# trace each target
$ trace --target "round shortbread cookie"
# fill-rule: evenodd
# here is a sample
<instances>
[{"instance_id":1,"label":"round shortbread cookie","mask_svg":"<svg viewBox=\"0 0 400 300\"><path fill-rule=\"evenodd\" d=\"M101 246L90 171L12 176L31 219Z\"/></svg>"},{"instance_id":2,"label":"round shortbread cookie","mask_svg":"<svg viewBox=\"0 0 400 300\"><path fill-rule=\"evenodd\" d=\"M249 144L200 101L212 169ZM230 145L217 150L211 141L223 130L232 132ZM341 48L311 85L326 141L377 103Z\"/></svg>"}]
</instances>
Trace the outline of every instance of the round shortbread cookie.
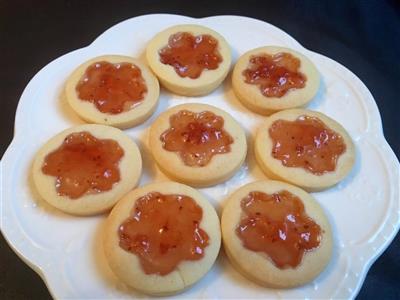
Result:
<instances>
[{"instance_id":1,"label":"round shortbread cookie","mask_svg":"<svg viewBox=\"0 0 400 300\"><path fill-rule=\"evenodd\" d=\"M194 186L203 187L217 184L222 182L233 176L240 167L246 158L247 148L246 137L244 131L238 123L227 113L213 106L202 104L182 104L174 107L166 111L159 116L151 126L149 136L149 147L160 169L168 176L178 181ZM207 111L212 113L219 117L222 117L224 122L223 128L231 137L233 142L230 146L230 151L226 153L215 154L205 166L190 166L186 164L178 152L168 151L163 147L163 143L161 137L171 126L171 117L181 111L187 111L195 113L199 113Z\"/></svg>"},{"instance_id":2,"label":"round shortbread cookie","mask_svg":"<svg viewBox=\"0 0 400 300\"><path fill-rule=\"evenodd\" d=\"M135 126L147 120L154 112L157 106L159 97L159 84L157 79L146 65L139 60L131 57L118 55L106 55L93 58L82 64L71 74L66 83L65 88L65 92L66 98L69 104L78 115L87 122L108 125L123 129ZM139 104L128 110L116 114L104 113L97 108L94 103L81 100L78 95L76 88L84 75L88 67L97 62L107 62L112 64L129 63L139 68L143 79L147 89L143 99Z\"/></svg>"},{"instance_id":3,"label":"round shortbread cookie","mask_svg":"<svg viewBox=\"0 0 400 300\"><path fill-rule=\"evenodd\" d=\"M140 152L136 144L126 135L119 129L103 125L88 124L70 128L58 134L49 140L38 152L34 161L32 171L34 183L40 195L51 205L67 213L79 215L90 215L106 211L113 207L116 202L124 195L136 186L140 178L142 166L142 161ZM66 137L73 133L79 132L87 132L96 138L101 140L108 139L116 141L122 149L124 153L118 164L120 176L120 180L113 185L111 190L93 193L86 193L76 199L72 199L66 195L60 195L57 191L56 187L57 181L56 176L47 175L43 173L42 168L47 155L57 150L63 143Z\"/></svg>"},{"instance_id":4,"label":"round shortbread cookie","mask_svg":"<svg viewBox=\"0 0 400 300\"><path fill-rule=\"evenodd\" d=\"M198 281L210 270L218 255L221 243L221 236L219 219L212 205L196 190L188 186L173 182L161 182L154 183L135 189L121 199L111 212L107 220L104 235L104 249L106 257L111 268L118 278L130 286L144 293L158 296L178 293L191 286ZM199 228L206 232L209 238L208 245L204 249L204 256L198 260L183 260L169 273L164 275L160 275L156 273L146 274L137 255L127 251L120 247L120 241L118 233L121 224L130 217L132 217L132 211L138 199L150 193L156 192L161 193L164 195L181 195L191 197L202 210L202 218L199 224Z\"/></svg>"},{"instance_id":5,"label":"round shortbread cookie","mask_svg":"<svg viewBox=\"0 0 400 300\"><path fill-rule=\"evenodd\" d=\"M206 27L198 25L178 25L169 28L157 34L149 43L147 47L146 54L147 61L152 70L157 76L164 87L173 92L180 95L191 96L198 96L208 94L219 86L228 74L231 63L231 51L229 46L223 37L216 32ZM218 41L218 45L217 49L222 59L217 68L213 70L204 69L199 77L194 79L179 76L171 65L165 64L160 61L160 56L159 51L167 45L172 34L181 33L189 33L195 36L202 35L209 35Z\"/></svg>"},{"instance_id":6,"label":"round shortbread cookie","mask_svg":"<svg viewBox=\"0 0 400 300\"><path fill-rule=\"evenodd\" d=\"M232 84L235 94L244 105L251 110L259 114L268 115L281 110L298 107L302 107L312 100L317 93L320 83L320 76L318 71L312 62L307 57L296 51L286 48L274 46L267 46L254 49L247 52L240 57L235 66L232 76ZM263 95L258 84L254 84L246 83L243 72L248 66L251 57L265 54L274 55L278 53L288 53L300 60L300 66L298 71L305 75L307 79L303 88L289 90L286 94L281 97L268 97Z\"/></svg>"},{"instance_id":7,"label":"round shortbread cookie","mask_svg":"<svg viewBox=\"0 0 400 300\"><path fill-rule=\"evenodd\" d=\"M317 191L325 189L334 185L346 177L351 170L355 161L355 148L351 138L345 129L337 122L325 115L319 112L301 109L292 109L276 113L267 118L257 132L255 143L255 157L260 167L269 178L285 181L299 186L308 191ZM273 142L269 133L269 129L275 121L280 120L294 121L301 116L316 117L326 126L337 134L341 136L345 145L346 149L337 159L335 170L324 173L320 175L310 172L301 167L290 167L286 166L279 160L272 156Z\"/></svg>"},{"instance_id":8,"label":"round shortbread cookie","mask_svg":"<svg viewBox=\"0 0 400 300\"><path fill-rule=\"evenodd\" d=\"M288 288L302 285L312 280L322 272L329 262L332 254L333 243L331 229L329 222L322 209L312 196L299 188L279 181L258 181L245 185L230 195L224 208L221 221L222 234L225 252L232 263L240 272L250 279L263 286L278 288ZM242 241L236 232L238 226L243 214L241 206L241 200L254 191L272 194L281 191L286 191L298 197L302 202L305 209L305 213L319 225L321 229L321 239L318 247L305 252L299 265L294 268L278 268L266 253L252 251L244 247Z\"/></svg>"}]
</instances>

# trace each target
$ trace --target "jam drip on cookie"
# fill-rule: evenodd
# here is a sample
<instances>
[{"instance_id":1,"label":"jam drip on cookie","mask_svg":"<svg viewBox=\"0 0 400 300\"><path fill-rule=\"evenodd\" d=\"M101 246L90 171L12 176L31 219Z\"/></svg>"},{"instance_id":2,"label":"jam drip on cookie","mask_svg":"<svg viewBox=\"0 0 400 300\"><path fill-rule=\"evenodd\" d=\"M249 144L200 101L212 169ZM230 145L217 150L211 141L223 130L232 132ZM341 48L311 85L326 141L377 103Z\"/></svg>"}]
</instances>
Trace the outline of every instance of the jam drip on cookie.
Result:
<instances>
[{"instance_id":1,"label":"jam drip on cookie","mask_svg":"<svg viewBox=\"0 0 400 300\"><path fill-rule=\"evenodd\" d=\"M205 111L198 113L182 110L170 117L170 128L163 133L160 138L164 149L168 151L178 152L185 165L192 166L202 167L208 164L214 155L219 154L228 153L231 149L230 145L233 143L233 139L228 132L223 129L224 125L224 119L209 111Z\"/></svg>"},{"instance_id":2,"label":"jam drip on cookie","mask_svg":"<svg viewBox=\"0 0 400 300\"><path fill-rule=\"evenodd\" d=\"M98 193L111 190L114 184L120 181L119 162L125 153L116 141L109 139L98 139L88 132L83 131L70 134L66 137L60 147L46 156L41 170L44 174L56 177L56 187L57 193L61 196L67 196L72 199L76 199L86 194Z\"/></svg>"},{"instance_id":3,"label":"jam drip on cookie","mask_svg":"<svg viewBox=\"0 0 400 300\"><path fill-rule=\"evenodd\" d=\"M194 36L190 33L186 32L178 32L169 37L168 45L167 45L159 51L160 61L164 64L174 67L176 73L181 77L188 77L194 79L200 77L204 69L213 70L217 69L222 60L222 57L218 50L218 41L210 35L202 35Z\"/></svg>"},{"instance_id":4,"label":"jam drip on cookie","mask_svg":"<svg viewBox=\"0 0 400 300\"><path fill-rule=\"evenodd\" d=\"M273 142L272 151L272 156L276 159L280 160L284 166L291 167L300 167L307 171L317 175L322 175L327 172L333 172L336 168L338 157L345 152L346 146L341 136L329 128L319 119L315 117L301 116L294 121L278 120L273 123L269 130L269 135Z\"/></svg>"},{"instance_id":5,"label":"jam drip on cookie","mask_svg":"<svg viewBox=\"0 0 400 300\"><path fill-rule=\"evenodd\" d=\"M137 200L130 216L120 225L118 233L119 237L119 244L121 248L138 256L141 266L146 274L154 274L165 275L175 270L178 265L181 261L188 260L192 261L199 260L204 256L204 250L209 244L209 238L206 232L201 229L199 225L202 219L203 210L191 197L185 195L169 194L164 194L157 192L151 192L141 197Z\"/></svg>"},{"instance_id":6,"label":"jam drip on cookie","mask_svg":"<svg viewBox=\"0 0 400 300\"><path fill-rule=\"evenodd\" d=\"M100 112L110 114L117 114L128 111L140 104L143 100L147 91L147 87L142 75L140 68L130 63L119 63L113 64L105 61L102 61L91 64L86 70L76 87L76 91L79 99L93 103Z\"/></svg>"},{"instance_id":7,"label":"jam drip on cookie","mask_svg":"<svg viewBox=\"0 0 400 300\"><path fill-rule=\"evenodd\" d=\"M259 86L260 90L265 97L277 97L279 98L283 96L289 91L293 89L305 88L306 77L304 74L298 71L301 63L299 59L288 53L282 52L272 55L264 54L251 57L247 68L242 73L245 78L245 82L249 84L254 84Z\"/></svg>"},{"instance_id":8,"label":"jam drip on cookie","mask_svg":"<svg viewBox=\"0 0 400 300\"><path fill-rule=\"evenodd\" d=\"M242 214L242 218L235 232L241 240L244 247L252 251L266 253L276 267L281 269L290 268L296 268L300 263L305 252L313 249L319 246L321 238L321 229L305 212L304 206L302 202L298 197L287 191L285 190L272 194L267 194L263 192L255 191L249 193L241 202Z\"/></svg>"}]
</instances>

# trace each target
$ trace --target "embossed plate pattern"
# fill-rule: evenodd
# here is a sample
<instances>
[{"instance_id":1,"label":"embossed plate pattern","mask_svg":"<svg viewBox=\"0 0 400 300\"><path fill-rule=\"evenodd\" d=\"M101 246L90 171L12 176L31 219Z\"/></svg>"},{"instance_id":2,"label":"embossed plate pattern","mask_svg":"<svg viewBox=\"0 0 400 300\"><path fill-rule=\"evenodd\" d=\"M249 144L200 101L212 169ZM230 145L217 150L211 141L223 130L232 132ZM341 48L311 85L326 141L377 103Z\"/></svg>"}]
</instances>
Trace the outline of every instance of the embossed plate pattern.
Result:
<instances>
[{"instance_id":1,"label":"embossed plate pattern","mask_svg":"<svg viewBox=\"0 0 400 300\"><path fill-rule=\"evenodd\" d=\"M379 112L371 94L361 81L351 72L333 60L303 48L298 42L279 29L269 24L249 18L230 16L220 16L198 19L174 15L147 15L127 20L109 29L87 47L69 53L48 64L31 80L21 97L16 115L15 136L1 162L1 229L5 237L18 255L42 276L54 298L122 298L142 296L118 281L108 267L102 252L101 239L102 228L106 215L85 218L66 215L43 202L34 189L30 176L30 167L36 151L52 136L65 128L82 123L65 102L62 91L64 83L71 71L81 63L95 56L105 54L120 54L141 57L147 43L152 36L166 27L182 23L193 23L208 26L221 33L231 46L234 61L247 50L260 46L273 44L293 48L309 57L317 66L322 75L322 84L316 99L309 105L310 109L321 111L340 122L349 132L356 144L357 154L356 166L350 175L336 187L313 195L326 211L334 229L335 245L332 259L328 267L318 278L308 285L293 290L273 290L260 287L247 280L234 270L222 253L211 271L197 284L177 297L188 298L348 298L356 295L371 264L389 244L399 229L399 163L384 138ZM245 127L250 148L246 163L234 177L225 183L211 188L201 189L219 212L224 198L238 187L253 180L266 178L255 163L252 151L254 132L264 118L245 109L235 97L228 78L215 92L205 97L197 98L180 97L163 90L157 112L144 124L125 131L139 144L144 160L144 172L140 185L151 181L166 179L156 166L150 155L146 140L149 126L158 114L169 107L182 103L199 102L215 105L229 112Z\"/></svg>"}]
</instances>

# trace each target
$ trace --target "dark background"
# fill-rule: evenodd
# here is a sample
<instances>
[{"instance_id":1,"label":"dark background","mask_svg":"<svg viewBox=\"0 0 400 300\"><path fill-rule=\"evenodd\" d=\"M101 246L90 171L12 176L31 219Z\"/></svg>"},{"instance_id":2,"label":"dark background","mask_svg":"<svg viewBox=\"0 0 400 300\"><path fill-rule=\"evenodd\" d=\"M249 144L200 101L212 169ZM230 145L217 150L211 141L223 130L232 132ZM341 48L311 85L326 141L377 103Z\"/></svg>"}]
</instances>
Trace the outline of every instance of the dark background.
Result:
<instances>
[{"instance_id":1,"label":"dark background","mask_svg":"<svg viewBox=\"0 0 400 300\"><path fill-rule=\"evenodd\" d=\"M20 95L30 79L44 66L56 58L75 49L86 46L105 30L119 22L128 18L144 14L157 13L171 13L199 17L227 14L247 16L263 20L281 28L292 36L307 48L325 55L348 67L365 83L375 98L382 116L385 135L398 158L400 154L399 90L400 86L400 1L266 1L171 1L104 1L100 2L80 1L0 1L0 138L0 154L4 153L13 136L14 115ZM0 235L0 299L45 299L50 297L45 285L39 277L14 254ZM391 245L372 267L359 294L360 299L369 298L400 299L400 239L398 235Z\"/></svg>"}]
</instances>

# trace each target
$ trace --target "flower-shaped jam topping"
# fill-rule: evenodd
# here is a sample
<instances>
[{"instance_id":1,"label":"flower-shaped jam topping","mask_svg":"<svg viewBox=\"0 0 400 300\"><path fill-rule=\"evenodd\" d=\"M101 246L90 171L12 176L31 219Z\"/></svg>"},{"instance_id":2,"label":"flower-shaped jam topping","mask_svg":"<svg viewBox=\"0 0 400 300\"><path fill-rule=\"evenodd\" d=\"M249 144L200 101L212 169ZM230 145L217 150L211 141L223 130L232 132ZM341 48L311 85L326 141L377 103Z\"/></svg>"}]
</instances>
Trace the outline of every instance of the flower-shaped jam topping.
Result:
<instances>
[{"instance_id":1,"label":"flower-shaped jam topping","mask_svg":"<svg viewBox=\"0 0 400 300\"><path fill-rule=\"evenodd\" d=\"M204 250L209 244L209 238L206 232L200 228L203 212L201 207L190 197L185 195L169 194L164 194L157 192L151 192L141 197L137 200L130 216L120 225L118 233L119 237L119 244L121 248L138 256L141 266L146 274L154 274L165 275L175 270L181 261L189 260L190 261L200 260L204 255Z\"/></svg>"},{"instance_id":2,"label":"flower-shaped jam topping","mask_svg":"<svg viewBox=\"0 0 400 300\"><path fill-rule=\"evenodd\" d=\"M91 194L111 190L114 184L120 181L119 162L125 153L116 141L109 139L98 139L88 132L83 131L70 134L66 137L60 147L46 156L42 168L42 172L47 175L56 176L56 190L60 196L67 196L72 199L76 199L86 194Z\"/></svg>"},{"instance_id":3,"label":"flower-shaped jam topping","mask_svg":"<svg viewBox=\"0 0 400 300\"><path fill-rule=\"evenodd\" d=\"M186 32L178 32L169 37L168 45L167 45L159 51L160 61L164 64L174 67L176 73L181 77L188 77L192 79L198 78L202 73L204 69L211 70L217 69L222 60L222 58L218 50L218 41L210 35L202 35L194 36L190 33Z\"/></svg>"},{"instance_id":4,"label":"flower-shaped jam topping","mask_svg":"<svg viewBox=\"0 0 400 300\"><path fill-rule=\"evenodd\" d=\"M233 138L223 129L224 123L224 119L209 111L205 111L197 113L186 110L182 110L170 117L170 128L161 135L160 139L165 150L179 153L180 157L187 166L193 166L202 167L208 164L214 155L230 152L231 148L230 146L233 142Z\"/></svg>"},{"instance_id":5,"label":"flower-shaped jam topping","mask_svg":"<svg viewBox=\"0 0 400 300\"><path fill-rule=\"evenodd\" d=\"M114 64L104 61L94 63L88 67L76 87L76 91L79 99L83 101L87 101L93 103L100 112L110 114L117 114L128 111L141 103L144 99L147 89L146 84L142 76L141 71L138 67L130 63L118 63Z\"/></svg>"},{"instance_id":6,"label":"flower-shaped jam topping","mask_svg":"<svg viewBox=\"0 0 400 300\"><path fill-rule=\"evenodd\" d=\"M236 229L236 233L241 240L244 247L252 251L259 252L264 252L271 260L275 266L282 269L289 268L296 268L300 263L305 252L313 249L319 246L321 238L321 229L305 212L304 206L302 202L298 197L287 191L284 190L273 194L267 194L263 192L255 191L251 192L241 201L242 217L238 226Z\"/></svg>"},{"instance_id":7,"label":"flower-shaped jam topping","mask_svg":"<svg viewBox=\"0 0 400 300\"><path fill-rule=\"evenodd\" d=\"M298 71L301 63L299 59L291 55L292 54L282 52L272 55L264 54L255 56L251 56L248 67L243 72L246 83L258 85L262 94L266 97L277 97L279 98L285 95L289 90L304 88L306 80L307 80L305 75Z\"/></svg>"},{"instance_id":8,"label":"flower-shaped jam topping","mask_svg":"<svg viewBox=\"0 0 400 300\"><path fill-rule=\"evenodd\" d=\"M316 175L323 175L324 173L334 171L336 168L338 157L345 152L346 146L341 135L335 132L328 127L319 119L315 117L301 116L294 121L278 120L273 123L269 130L269 135L273 142L272 155L275 159L281 160L283 165L289 167L300 167Z\"/></svg>"}]
</instances>

